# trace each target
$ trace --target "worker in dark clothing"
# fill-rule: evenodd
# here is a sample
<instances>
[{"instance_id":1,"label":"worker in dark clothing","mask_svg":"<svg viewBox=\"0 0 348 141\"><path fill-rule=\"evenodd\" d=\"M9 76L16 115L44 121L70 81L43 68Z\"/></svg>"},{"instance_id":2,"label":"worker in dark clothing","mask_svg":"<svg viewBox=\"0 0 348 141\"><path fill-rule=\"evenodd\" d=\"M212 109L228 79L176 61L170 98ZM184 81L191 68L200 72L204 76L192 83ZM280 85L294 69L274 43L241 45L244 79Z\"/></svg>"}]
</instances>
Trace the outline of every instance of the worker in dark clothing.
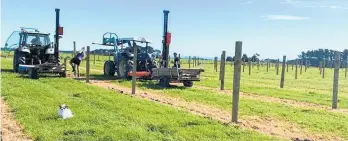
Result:
<instances>
[{"instance_id":1,"label":"worker in dark clothing","mask_svg":"<svg viewBox=\"0 0 348 141\"><path fill-rule=\"evenodd\" d=\"M80 64L83 59L85 55L84 47L79 51L78 51L76 55L69 61L71 62L69 62L73 70L71 71L75 73L76 73L75 66L77 70L77 72L78 78L80 74L79 73L79 68Z\"/></svg>"},{"instance_id":2,"label":"worker in dark clothing","mask_svg":"<svg viewBox=\"0 0 348 141\"><path fill-rule=\"evenodd\" d=\"M174 66L173 67L181 68L180 67L180 59L177 55L177 53L174 53Z\"/></svg>"}]
</instances>

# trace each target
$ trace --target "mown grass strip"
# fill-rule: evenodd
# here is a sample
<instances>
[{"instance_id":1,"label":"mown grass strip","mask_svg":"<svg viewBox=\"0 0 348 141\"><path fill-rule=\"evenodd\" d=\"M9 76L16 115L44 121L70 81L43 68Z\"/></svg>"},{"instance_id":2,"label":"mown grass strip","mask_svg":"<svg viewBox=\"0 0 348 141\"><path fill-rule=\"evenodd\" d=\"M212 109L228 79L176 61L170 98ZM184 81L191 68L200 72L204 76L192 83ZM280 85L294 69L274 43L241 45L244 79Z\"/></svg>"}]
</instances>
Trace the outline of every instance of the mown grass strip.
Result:
<instances>
[{"instance_id":1,"label":"mown grass strip","mask_svg":"<svg viewBox=\"0 0 348 141\"><path fill-rule=\"evenodd\" d=\"M275 138L262 135L258 133L241 129L237 129L231 126L222 125L216 121L198 117L183 111L151 102L132 98L124 95L119 95L105 89L87 85L81 82L69 79L50 77L42 77L38 80L33 80L21 77L16 74L8 72L2 72L2 88L1 90L2 96L10 106L16 118L25 128L25 132L35 140L280 140ZM71 109L75 115L72 119L64 120L59 119L57 115L58 104L66 103ZM3 59L1 69L10 69L10 61Z\"/></svg>"}]
</instances>

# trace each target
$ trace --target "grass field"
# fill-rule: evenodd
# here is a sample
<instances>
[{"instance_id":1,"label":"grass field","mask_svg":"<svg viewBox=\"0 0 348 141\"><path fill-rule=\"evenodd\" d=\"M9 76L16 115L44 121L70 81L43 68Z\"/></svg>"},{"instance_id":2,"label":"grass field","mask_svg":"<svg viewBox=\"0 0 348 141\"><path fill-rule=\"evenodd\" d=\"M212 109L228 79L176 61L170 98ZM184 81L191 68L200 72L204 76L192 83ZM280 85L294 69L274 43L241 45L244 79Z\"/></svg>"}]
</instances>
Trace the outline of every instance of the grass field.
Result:
<instances>
[{"instance_id":1,"label":"grass field","mask_svg":"<svg viewBox=\"0 0 348 141\"><path fill-rule=\"evenodd\" d=\"M34 138L50 139L91 140L101 139L128 140L136 139L145 140L223 140L272 140L270 136L260 134L253 131L246 131L229 125L227 126L216 121L203 118L166 106L121 95L116 95L107 90L92 86L70 79L63 79L46 77L35 80L23 79L12 73L2 72L2 96L14 111L17 119L23 124L27 133ZM250 76L246 67L241 79L241 94L239 115L242 121L247 121L252 118L261 119L271 119L269 127L283 125L280 129L284 129L296 127L300 132L304 132L321 137L325 140L348 140L348 93L348 80L344 78L344 71L341 70L339 85L339 104L340 110L327 110L331 105L333 70L326 68L326 78L322 79L317 68L311 68L305 72L303 67L302 75L298 74L298 79L294 80L294 72L289 64L289 71L286 75L285 82L285 88L279 89L280 74L276 75L275 69L271 67L268 73L265 67L254 67ZM181 99L190 102L208 105L229 112L231 108L231 95L233 68L230 64L226 65L225 91L219 91L218 72L213 71L213 64L202 64L205 71L202 75L202 81L195 83L193 88L160 89L148 82L137 82L137 88L160 95ZM57 119L56 115L57 105L64 102L77 109L72 109L78 116L70 120L64 121ZM92 77L99 78L102 73L103 59L101 61L91 62L91 71ZM2 69L10 69L12 60L2 59ZM113 81L113 83L128 87L132 84L128 81ZM181 126L193 122L195 126L191 127ZM293 102L292 106L283 100ZM74 85L78 88L68 87ZM13 89L14 85L19 89ZM84 67L85 61L81 65ZM184 67L189 66L184 63ZM81 73L85 73L82 68Z\"/></svg>"},{"instance_id":2,"label":"grass field","mask_svg":"<svg viewBox=\"0 0 348 141\"><path fill-rule=\"evenodd\" d=\"M2 97L10 106L16 118L24 127L26 133L35 140L135 140L279 140L279 139L262 135L253 131L238 129L230 125L224 125L212 120L195 116L189 113L158 104L147 101L135 99L124 95L119 95L105 89L87 85L83 83L70 79L65 79L50 77L42 77L38 80L32 80L20 77L14 73L2 71L2 90L1 88ZM68 104L76 116L68 120L62 120L58 118L57 113L58 105L64 103ZM1 70L12 69L11 60L7 59L2 59Z\"/></svg>"},{"instance_id":3,"label":"grass field","mask_svg":"<svg viewBox=\"0 0 348 141\"><path fill-rule=\"evenodd\" d=\"M280 120L282 122L289 122L298 126L314 134L331 135L331 136L340 137L344 139L348 139L348 135L346 131L348 130L348 111L347 113L348 90L346 86L348 85L348 79L344 78L344 70L340 69L339 94L339 106L344 112L340 113L330 112L327 108L331 108L333 71L331 68L326 68L326 75L324 79L320 76L318 68L309 68L306 73L303 67L302 74L300 74L300 69L298 69L298 79L294 80L294 71L289 64L289 71L285 76L285 88L279 89L280 75L277 75L274 67L267 72L265 67L260 67L258 71L256 66L252 69L252 73L249 77L247 67L245 67L245 71L242 75L241 84L241 91L256 96L264 96L268 97L288 100L326 107L326 108L313 108L309 106L305 107L294 107L280 101L264 101L251 98L242 98L240 104L240 112L241 118L248 118L249 116L270 117ZM214 71L212 64L203 64L205 71L202 76L202 81L195 84L194 88L184 90L176 89L156 90L147 87L150 85L140 81L137 86L143 90L152 91L170 96L184 99L187 101L197 102L227 110L231 110L231 96L223 94L217 90L220 85L218 78L219 73ZM230 65L226 66L225 88L231 91L232 85L233 67ZM97 72L97 69L102 70L102 62L96 62L96 64L92 65L93 73L101 74L101 71ZM120 84L130 87L131 83L126 81L121 81ZM186 63L183 67L187 67ZM206 88L213 88L211 89L204 89Z\"/></svg>"}]
</instances>

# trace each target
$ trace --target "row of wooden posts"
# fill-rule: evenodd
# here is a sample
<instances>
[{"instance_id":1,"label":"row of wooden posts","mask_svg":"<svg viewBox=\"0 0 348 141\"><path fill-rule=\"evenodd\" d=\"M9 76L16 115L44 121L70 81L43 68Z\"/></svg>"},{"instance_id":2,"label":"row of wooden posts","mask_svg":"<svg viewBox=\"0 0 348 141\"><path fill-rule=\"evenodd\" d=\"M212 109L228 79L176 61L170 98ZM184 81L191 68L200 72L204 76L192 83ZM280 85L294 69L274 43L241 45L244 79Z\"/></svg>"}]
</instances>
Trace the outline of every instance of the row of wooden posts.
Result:
<instances>
[{"instance_id":1,"label":"row of wooden posts","mask_svg":"<svg viewBox=\"0 0 348 141\"><path fill-rule=\"evenodd\" d=\"M240 88L240 84L242 64L243 64L243 71L245 64L241 59L242 53L242 41L237 41L235 45L234 72L233 82L232 103L232 122L238 123L238 110L239 102ZM334 79L333 84L333 88L332 109L336 109L337 107L338 96L337 98L338 91L338 84L340 64L340 53L336 53L335 60ZM220 90L224 90L225 77L226 55L226 51L223 51L221 55L220 70L219 81L220 79ZM90 48L91 47L87 46L86 65L86 83L90 83ZM286 56L283 56L281 75L280 82L280 88L284 88L285 74L285 66L288 72L288 64L286 64ZM132 74L132 94L135 94L136 88L136 75L135 75L137 63L134 63ZM218 61L216 56L214 59L214 68L217 72ZM193 62L193 66L199 65L199 59L192 58ZM295 74L295 78L297 78L298 61L297 61ZM248 64L249 68L249 76L251 73L251 60ZM278 74L279 68L279 60L276 66L277 74ZM321 70L324 77L325 66ZM133 56L133 61L136 62L137 56ZM267 71L270 66L270 62L267 62ZM137 49L135 49L133 54L137 54ZM189 57L189 64L191 64L191 57ZM308 68L308 65L305 66L305 72ZM76 49L74 45L74 53ZM260 65L258 62L258 68ZM347 67L346 70L347 73ZM305 63L308 64L310 63ZM301 67L302 69L302 64Z\"/></svg>"},{"instance_id":2,"label":"row of wooden posts","mask_svg":"<svg viewBox=\"0 0 348 141\"><path fill-rule=\"evenodd\" d=\"M232 110L232 122L237 123L238 123L238 114L239 96L240 84L241 66L242 62L241 58L242 50L242 42L237 40L235 50L235 54L234 73L233 87ZM89 83L90 77L90 46L87 46L86 59L86 83ZM132 86L132 94L135 94L136 74L135 76L136 68L136 64L135 62L133 67ZM195 66L199 63L199 59L192 58L193 62L193 66ZM223 73L220 80L223 82L224 80L224 75ZM225 65L221 65L221 70L225 70ZM133 61L136 62L137 56L133 56ZM225 52L226 54L225 50L222 55L222 58L225 58ZM137 54L137 49L135 49L133 54ZM76 51L75 45L74 47L74 52ZM225 63L225 61L222 62Z\"/></svg>"},{"instance_id":3,"label":"row of wooden posts","mask_svg":"<svg viewBox=\"0 0 348 141\"><path fill-rule=\"evenodd\" d=\"M338 93L338 89L339 71L341 66L340 57L340 52L336 52L335 56L334 65L334 71L333 90L332 107L333 109L337 109L337 105L338 99L337 97ZM220 70L219 78L220 82L220 90L224 90L224 85L225 79L224 81L225 75L225 57L226 53L224 50L221 55ZM285 75L285 71L289 72L288 71L288 64L286 64L286 56L283 56L282 67L280 81L280 88L284 88ZM325 64L325 63L319 67L320 71L320 74L322 74L323 79L325 75L325 67L321 67L326 65ZM298 59L296 62L295 69L295 79L297 79L297 76L299 63ZM214 59L214 68L216 72L217 70L218 62L216 56ZM279 71L279 61L278 59L278 63L275 64L276 70L276 75L278 75ZM235 63L234 71L238 71L238 60L237 60L233 63ZM251 61L248 61L249 73L250 76L251 74L251 70L252 66L251 65ZM309 67L309 61L306 61L305 68L305 73ZM345 65L345 77L347 77L347 65ZM267 73L270 66L270 64L267 60ZM302 74L302 66L304 65L300 65L300 74ZM244 71L245 62L243 60L243 73ZM240 74L239 76L233 76L238 78L236 79L240 79ZM293 66L292 64L292 68L293 70Z\"/></svg>"},{"instance_id":4,"label":"row of wooden posts","mask_svg":"<svg viewBox=\"0 0 348 141\"><path fill-rule=\"evenodd\" d=\"M301 76L303 73L303 66L306 73L309 68L309 64L311 63L307 60L305 64L306 65L302 65L298 62L302 62L298 59L297 58L296 63L297 64L291 64L292 70L294 70L294 65L295 65L295 79L299 78L298 77L298 66L300 71L299 72ZM322 78L325 78L325 68L323 67L325 64L326 63L321 63L319 67L319 74L322 75ZM276 73L276 75L279 75L279 69L280 63L279 58L277 62L278 63L272 64L273 65L274 65ZM215 57L214 60L214 69L217 73L218 69L219 61L218 62L218 57ZM249 75L251 75L252 68L254 67L254 66L251 61L248 61ZM343 65L339 65L345 70L345 79L347 76L347 67L348 63L347 62ZM266 61L266 66L267 66L266 70L268 73L270 68L271 68L271 63L268 61ZM243 60L242 63L242 72L244 72L246 64ZM289 65L288 63L285 63L286 72L289 72ZM257 63L257 68L259 71L260 64L259 60ZM220 61L220 64L225 64L225 61ZM264 64L261 64L262 68ZM222 60L224 60L223 58ZM284 62L284 60L282 61ZM286 59L285 61L286 62ZM221 67L220 68L221 70Z\"/></svg>"}]
</instances>

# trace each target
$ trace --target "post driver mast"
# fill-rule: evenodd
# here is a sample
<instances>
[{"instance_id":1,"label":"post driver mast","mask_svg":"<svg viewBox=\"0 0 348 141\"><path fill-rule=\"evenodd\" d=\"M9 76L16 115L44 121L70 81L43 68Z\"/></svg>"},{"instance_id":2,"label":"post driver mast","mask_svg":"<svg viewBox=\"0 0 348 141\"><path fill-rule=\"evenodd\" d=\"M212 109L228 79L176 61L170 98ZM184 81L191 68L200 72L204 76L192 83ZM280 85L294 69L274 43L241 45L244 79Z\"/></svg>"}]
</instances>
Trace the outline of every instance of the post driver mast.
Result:
<instances>
[{"instance_id":1,"label":"post driver mast","mask_svg":"<svg viewBox=\"0 0 348 141\"><path fill-rule=\"evenodd\" d=\"M54 38L55 40L55 51L54 56L57 58L59 58L59 39L63 37L59 35L63 35L63 27L60 26L60 9L56 8L55 10L56 14L56 19L55 34ZM60 61L59 59L58 61Z\"/></svg>"},{"instance_id":2,"label":"post driver mast","mask_svg":"<svg viewBox=\"0 0 348 141\"><path fill-rule=\"evenodd\" d=\"M165 10L163 11L164 15L164 30L162 44L163 42L162 55L162 62L161 67L166 68L170 67L168 65L170 60L169 59L169 46L171 42L171 34L172 33L168 32L168 19L169 11L167 10ZM160 79L160 85L164 87L170 86L169 85L169 77L164 77Z\"/></svg>"}]
</instances>

